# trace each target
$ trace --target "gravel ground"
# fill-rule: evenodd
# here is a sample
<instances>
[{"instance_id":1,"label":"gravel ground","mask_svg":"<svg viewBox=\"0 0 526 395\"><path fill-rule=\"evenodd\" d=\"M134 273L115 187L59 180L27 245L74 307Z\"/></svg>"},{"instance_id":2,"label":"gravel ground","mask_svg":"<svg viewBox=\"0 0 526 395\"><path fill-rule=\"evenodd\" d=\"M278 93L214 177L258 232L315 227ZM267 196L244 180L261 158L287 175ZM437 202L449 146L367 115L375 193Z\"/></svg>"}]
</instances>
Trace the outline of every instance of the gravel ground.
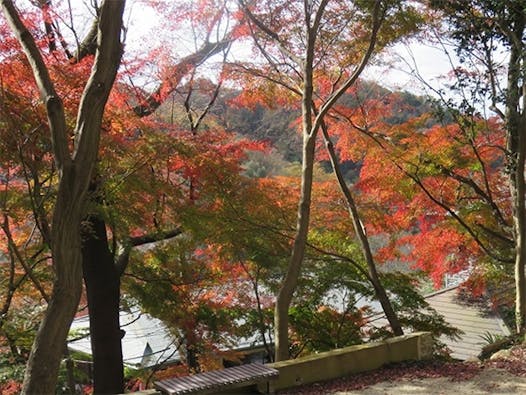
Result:
<instances>
[{"instance_id":1,"label":"gravel ground","mask_svg":"<svg viewBox=\"0 0 526 395\"><path fill-rule=\"evenodd\" d=\"M352 395L356 394L365 395L433 395L437 395L456 394L460 395L469 394L526 394L526 378L513 375L506 370L493 368L487 368L480 371L480 373L466 381L453 380L449 377L404 379L399 381L389 381L381 382L359 390L331 392L335 395Z\"/></svg>"},{"instance_id":2,"label":"gravel ground","mask_svg":"<svg viewBox=\"0 0 526 395\"><path fill-rule=\"evenodd\" d=\"M375 371L366 372L322 383L317 383L279 392L280 395L352 395L356 394L365 395L442 395L487 394L526 394L526 344L521 344L513 347L493 360L466 362L455 362L439 360L400 363L384 367Z\"/></svg>"}]
</instances>

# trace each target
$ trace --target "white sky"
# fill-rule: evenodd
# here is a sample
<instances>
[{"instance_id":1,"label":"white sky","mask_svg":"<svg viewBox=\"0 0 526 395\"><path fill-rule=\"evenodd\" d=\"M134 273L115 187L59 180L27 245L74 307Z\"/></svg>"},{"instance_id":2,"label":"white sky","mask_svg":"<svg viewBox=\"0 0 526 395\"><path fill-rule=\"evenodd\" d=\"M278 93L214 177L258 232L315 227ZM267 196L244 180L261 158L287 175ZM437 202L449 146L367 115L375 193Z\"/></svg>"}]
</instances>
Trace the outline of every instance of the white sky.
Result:
<instances>
[{"instance_id":1,"label":"white sky","mask_svg":"<svg viewBox=\"0 0 526 395\"><path fill-rule=\"evenodd\" d=\"M383 86L393 89L407 90L418 94L425 92L421 84L411 73L416 70L430 84L437 87L444 82L444 76L452 69L449 61L442 50L415 41L409 44L400 44L390 49L390 53L382 57L383 64L367 67L364 74L365 79L373 80ZM174 37L172 31L168 39L156 21L162 19L152 9L144 5L143 0L128 0L123 24L127 27L126 39L127 51L141 50L145 40L151 40L152 36L159 36L159 42L169 39L174 46L175 51L179 56L183 56L195 50L195 44L190 36L185 37L183 32L180 37ZM79 29L78 34L82 36L83 30L89 28L92 18L87 11L90 7L88 0L81 0L74 9L75 26ZM232 52L233 57L239 57L239 54ZM406 62L400 60L401 56Z\"/></svg>"},{"instance_id":2,"label":"white sky","mask_svg":"<svg viewBox=\"0 0 526 395\"><path fill-rule=\"evenodd\" d=\"M443 84L446 77L452 68L451 62L442 49L420 42L414 42L407 44L399 44L389 50L389 52L383 56L383 64L367 67L364 74L366 79L374 80L381 85L393 89L407 90L416 93L423 93L425 90L421 82L418 81L417 74L426 80L432 87L438 87Z\"/></svg>"}]
</instances>

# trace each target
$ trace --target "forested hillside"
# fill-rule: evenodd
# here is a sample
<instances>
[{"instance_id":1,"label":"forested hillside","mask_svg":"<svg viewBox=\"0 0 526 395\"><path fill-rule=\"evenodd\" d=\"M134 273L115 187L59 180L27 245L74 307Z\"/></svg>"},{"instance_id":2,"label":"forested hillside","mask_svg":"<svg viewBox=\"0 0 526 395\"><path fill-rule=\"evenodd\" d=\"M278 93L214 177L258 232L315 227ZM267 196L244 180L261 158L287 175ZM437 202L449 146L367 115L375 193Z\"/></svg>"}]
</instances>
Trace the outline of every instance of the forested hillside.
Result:
<instances>
[{"instance_id":1,"label":"forested hillside","mask_svg":"<svg viewBox=\"0 0 526 395\"><path fill-rule=\"evenodd\" d=\"M214 104L210 112L226 130L254 141L266 142L271 144L272 152L261 155L254 153L249 153L249 161L244 165L248 167L249 175L260 176L287 174L292 164L301 162L301 137L297 130L297 122L300 112L292 108L276 107L271 104L257 103L246 107L239 99L240 92L224 90ZM345 94L340 100L341 105L356 109L369 100L380 101L387 106L393 101L393 107L386 116L385 122L392 125L402 124L415 117L439 110L433 108L433 103L439 105L427 97L418 96L406 91L392 91L382 87L375 82L361 81L356 88L356 92ZM358 177L359 169L359 164L348 161L342 164L349 180L354 180ZM178 103L179 107L173 111L183 112L184 98L189 91L182 86L174 97L174 101ZM322 161L322 167L330 173L330 164L326 161ZM187 120L180 116L181 127ZM439 122L437 117L434 122ZM430 120L429 125L434 121Z\"/></svg>"}]
</instances>

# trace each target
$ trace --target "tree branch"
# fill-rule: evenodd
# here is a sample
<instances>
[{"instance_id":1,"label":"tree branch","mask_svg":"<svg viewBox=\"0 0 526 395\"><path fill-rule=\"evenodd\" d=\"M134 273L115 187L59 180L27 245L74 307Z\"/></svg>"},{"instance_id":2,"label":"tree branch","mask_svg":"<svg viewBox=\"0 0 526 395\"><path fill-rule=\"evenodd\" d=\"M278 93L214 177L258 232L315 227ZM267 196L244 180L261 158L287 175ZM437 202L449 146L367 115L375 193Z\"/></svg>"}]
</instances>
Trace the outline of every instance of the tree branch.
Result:
<instances>
[{"instance_id":1,"label":"tree branch","mask_svg":"<svg viewBox=\"0 0 526 395\"><path fill-rule=\"evenodd\" d=\"M504 258L494 254L490 248L484 244L482 240L478 236L474 230L448 205L444 203L434 196L431 192L423 183L418 176L410 173L397 165L402 172L407 176L412 179L415 184L424 192L426 196L438 206L445 210L459 225L466 230L466 231L476 243L488 256L500 262L505 263L512 263L515 261L512 259Z\"/></svg>"},{"instance_id":2,"label":"tree branch","mask_svg":"<svg viewBox=\"0 0 526 395\"><path fill-rule=\"evenodd\" d=\"M368 48L364 54L361 61L352 74L344 83L321 107L317 115L313 124L311 133L319 129L325 115L333 106L336 102L357 80L366 66L374 51L376 44L379 31L383 21L383 15L380 10L381 0L376 0L375 6L373 12L373 24Z\"/></svg>"},{"instance_id":3,"label":"tree branch","mask_svg":"<svg viewBox=\"0 0 526 395\"><path fill-rule=\"evenodd\" d=\"M61 173L65 163L71 161L69 154L67 132L63 104L61 100L56 92L44 61L40 52L32 36L26 28L21 19L12 1L13 0L2 0L1 3L2 10L10 26L21 45L31 67L42 99L46 106L53 147L54 156L57 167Z\"/></svg>"},{"instance_id":4,"label":"tree branch","mask_svg":"<svg viewBox=\"0 0 526 395\"><path fill-rule=\"evenodd\" d=\"M4 212L3 217L3 221L1 227L5 234L8 241L9 250L19 261L28 277L29 277L41 295L42 298L48 303L50 302L50 298L38 278L34 274L32 268L26 262L20 251L16 245L13 239L10 229L8 216Z\"/></svg>"},{"instance_id":5,"label":"tree branch","mask_svg":"<svg viewBox=\"0 0 526 395\"><path fill-rule=\"evenodd\" d=\"M249 19L253 23L266 35L278 45L279 49L282 53L284 55L293 61L299 66L303 66L304 61L286 48L283 42L280 38L278 34L273 31L269 28L252 13L246 4L244 0L238 0L238 3L245 14ZM322 1L326 3L326 0Z\"/></svg>"},{"instance_id":6,"label":"tree branch","mask_svg":"<svg viewBox=\"0 0 526 395\"><path fill-rule=\"evenodd\" d=\"M229 37L224 40L214 43L207 42L196 52L180 60L171 70L170 77L162 81L156 90L141 101L141 103L133 108L134 113L140 117L144 117L153 113L163 102L164 98L171 94L176 88L180 81L191 69L196 67L212 56L221 52L230 46L232 41Z\"/></svg>"},{"instance_id":7,"label":"tree branch","mask_svg":"<svg viewBox=\"0 0 526 395\"><path fill-rule=\"evenodd\" d=\"M92 23L91 27L87 34L83 40L78 46L77 50L71 57L71 62L77 63L84 58L89 55L93 55L96 53L97 45L98 23L98 19L95 19Z\"/></svg>"},{"instance_id":8,"label":"tree branch","mask_svg":"<svg viewBox=\"0 0 526 395\"><path fill-rule=\"evenodd\" d=\"M182 234L182 229L178 227L176 228L165 231L160 232L153 234L146 234L141 236L133 237L129 239L129 243L131 247L135 247L150 243L166 240L170 239Z\"/></svg>"},{"instance_id":9,"label":"tree branch","mask_svg":"<svg viewBox=\"0 0 526 395\"><path fill-rule=\"evenodd\" d=\"M129 262L129 258L130 254L132 248L151 243L153 243L174 238L182 233L182 229L178 227L165 231L159 232L152 234L147 234L135 237L129 238L125 244L119 246L120 251L116 254L115 263L117 270L121 276L123 274Z\"/></svg>"},{"instance_id":10,"label":"tree branch","mask_svg":"<svg viewBox=\"0 0 526 395\"><path fill-rule=\"evenodd\" d=\"M120 37L122 23L116 23L115 19L121 19L124 10L125 0L105 0L101 7L98 29L97 50L92 71L81 98L75 131L75 135L73 159L77 163L76 172L76 177L82 181L76 183L82 189L86 188L90 180L92 169L97 157L99 144L103 112L119 66L123 50Z\"/></svg>"}]
</instances>

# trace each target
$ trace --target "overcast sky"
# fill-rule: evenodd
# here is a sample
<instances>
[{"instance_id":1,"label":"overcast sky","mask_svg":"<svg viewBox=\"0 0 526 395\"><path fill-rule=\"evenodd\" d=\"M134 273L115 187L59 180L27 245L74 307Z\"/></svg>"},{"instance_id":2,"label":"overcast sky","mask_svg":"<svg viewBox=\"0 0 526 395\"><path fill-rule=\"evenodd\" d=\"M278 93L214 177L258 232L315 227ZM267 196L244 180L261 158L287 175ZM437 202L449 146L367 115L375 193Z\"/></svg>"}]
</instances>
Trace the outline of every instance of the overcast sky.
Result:
<instances>
[{"instance_id":1,"label":"overcast sky","mask_svg":"<svg viewBox=\"0 0 526 395\"><path fill-rule=\"evenodd\" d=\"M431 86L438 87L444 83L452 67L450 60L446 55L442 49L435 47L430 44L418 42L414 42L407 44L400 44L390 49L388 53L383 58L379 65L368 67L365 72L365 78L373 80L384 86L395 89L407 90L416 93L425 93L422 83L418 81L416 73L426 80Z\"/></svg>"}]
</instances>

